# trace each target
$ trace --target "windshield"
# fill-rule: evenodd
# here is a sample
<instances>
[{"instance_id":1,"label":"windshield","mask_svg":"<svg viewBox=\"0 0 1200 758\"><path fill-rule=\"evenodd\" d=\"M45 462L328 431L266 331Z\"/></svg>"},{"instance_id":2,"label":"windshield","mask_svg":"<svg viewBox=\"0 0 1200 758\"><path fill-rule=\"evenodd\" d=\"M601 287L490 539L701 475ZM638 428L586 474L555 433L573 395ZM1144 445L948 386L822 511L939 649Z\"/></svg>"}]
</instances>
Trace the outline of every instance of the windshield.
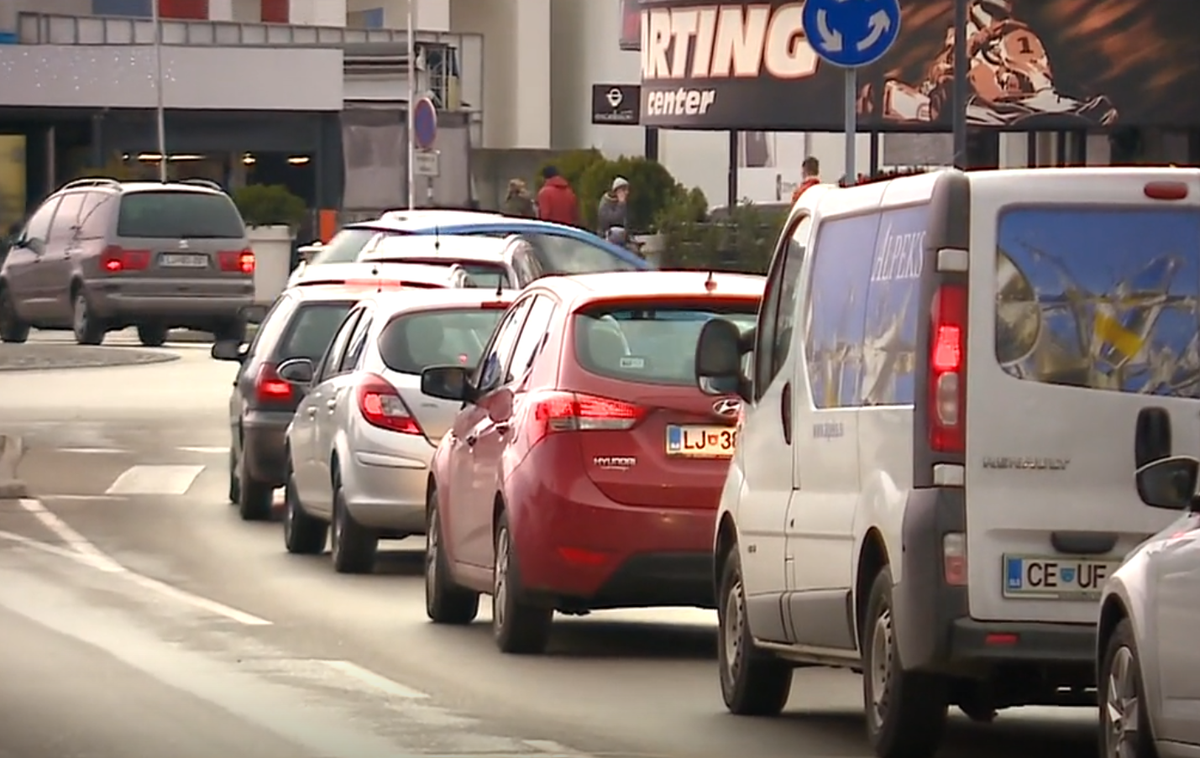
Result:
<instances>
[{"instance_id":1,"label":"windshield","mask_svg":"<svg viewBox=\"0 0 1200 758\"><path fill-rule=\"evenodd\" d=\"M294 358L307 358L315 364L323 357L335 333L352 306L351 302L320 302L314 303L302 304L295 313L276 352L276 360L280 362Z\"/></svg>"},{"instance_id":2,"label":"windshield","mask_svg":"<svg viewBox=\"0 0 1200 758\"><path fill-rule=\"evenodd\" d=\"M183 238L190 239L213 238L243 238L245 233L241 217L236 207L228 197L222 194L180 191L145 191L126 194L121 199L118 218L117 234L122 237L141 238Z\"/></svg>"},{"instance_id":3,"label":"windshield","mask_svg":"<svg viewBox=\"0 0 1200 758\"><path fill-rule=\"evenodd\" d=\"M402 257L390 258L381 255L378 260L428 265L444 266L448 267L456 265L465 270L470 277L469 288L487 288L492 289L512 287L506 268L501 263L455 260L452 255L445 258L418 258ZM374 255L370 260L375 260Z\"/></svg>"},{"instance_id":4,"label":"windshield","mask_svg":"<svg viewBox=\"0 0 1200 758\"><path fill-rule=\"evenodd\" d=\"M642 383L676 385L696 385L695 350L702 326L713 318L724 318L735 324L744 333L755 326L758 301L732 301L714 306L707 302L703 308L692 305L657 304L608 306L590 309L575 316L575 350L580 364L590 372L611 378Z\"/></svg>"},{"instance_id":5,"label":"windshield","mask_svg":"<svg viewBox=\"0 0 1200 758\"><path fill-rule=\"evenodd\" d=\"M340 231L324 246L310 260L309 265L356 262L369 242L380 232L376 230L348 228Z\"/></svg>"},{"instance_id":6,"label":"windshield","mask_svg":"<svg viewBox=\"0 0 1200 758\"><path fill-rule=\"evenodd\" d=\"M419 374L429 366L454 364L474 367L479 361L482 351L504 310L476 307L471 309L447 309L419 312L402 315L390 322L380 335L378 345L381 359L389 369L405 374Z\"/></svg>"},{"instance_id":7,"label":"windshield","mask_svg":"<svg viewBox=\"0 0 1200 758\"><path fill-rule=\"evenodd\" d=\"M520 235L529 241L539 262L547 274L578 274L614 271L631 271L639 269L632 262L620 258L610 250L602 246L598 237L594 243L586 242L559 235L536 233Z\"/></svg>"}]
</instances>

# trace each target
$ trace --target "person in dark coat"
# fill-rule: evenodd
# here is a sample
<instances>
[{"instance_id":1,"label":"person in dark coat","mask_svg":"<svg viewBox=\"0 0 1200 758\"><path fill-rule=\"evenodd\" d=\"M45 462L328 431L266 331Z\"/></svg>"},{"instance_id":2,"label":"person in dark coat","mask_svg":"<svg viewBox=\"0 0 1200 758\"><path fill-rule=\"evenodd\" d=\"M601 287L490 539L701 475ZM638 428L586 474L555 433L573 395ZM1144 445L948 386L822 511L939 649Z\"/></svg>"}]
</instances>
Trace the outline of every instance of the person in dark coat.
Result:
<instances>
[{"instance_id":1,"label":"person in dark coat","mask_svg":"<svg viewBox=\"0 0 1200 758\"><path fill-rule=\"evenodd\" d=\"M510 216L534 218L536 214L533 201L528 192L524 181L517 177L509 181L507 195L503 205L503 213Z\"/></svg>"},{"instance_id":2,"label":"person in dark coat","mask_svg":"<svg viewBox=\"0 0 1200 758\"><path fill-rule=\"evenodd\" d=\"M614 181L610 190L603 195L600 201L597 214L598 224L598 233L601 237L605 237L611 228L621 228L628 231L628 197L630 189L629 181L622 177L617 177Z\"/></svg>"},{"instance_id":3,"label":"person in dark coat","mask_svg":"<svg viewBox=\"0 0 1200 758\"><path fill-rule=\"evenodd\" d=\"M542 174L545 181L537 196L538 219L573 226L579 226L579 211L577 197L567 181L562 177L554 166L548 166L543 169Z\"/></svg>"}]
</instances>

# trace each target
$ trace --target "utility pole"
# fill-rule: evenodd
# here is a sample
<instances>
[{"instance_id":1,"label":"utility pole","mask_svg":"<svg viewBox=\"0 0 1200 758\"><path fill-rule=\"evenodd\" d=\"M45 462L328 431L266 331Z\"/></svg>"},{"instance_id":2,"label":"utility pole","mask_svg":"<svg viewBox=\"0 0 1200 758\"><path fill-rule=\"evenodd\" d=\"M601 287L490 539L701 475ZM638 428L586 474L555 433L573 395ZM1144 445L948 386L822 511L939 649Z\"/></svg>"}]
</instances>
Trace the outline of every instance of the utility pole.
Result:
<instances>
[{"instance_id":1,"label":"utility pole","mask_svg":"<svg viewBox=\"0 0 1200 758\"><path fill-rule=\"evenodd\" d=\"M159 0L152 0L152 22L154 30L155 83L156 105L157 150L159 154L159 178L162 183L168 182L168 157L166 145L165 130L164 82L162 60L162 35L159 8Z\"/></svg>"},{"instance_id":2,"label":"utility pole","mask_svg":"<svg viewBox=\"0 0 1200 758\"><path fill-rule=\"evenodd\" d=\"M968 0L955 0L954 10L953 99L953 165L960 169L966 169L968 165L967 127L966 116L968 93L967 69L968 65L967 46L967 34Z\"/></svg>"},{"instance_id":3,"label":"utility pole","mask_svg":"<svg viewBox=\"0 0 1200 758\"><path fill-rule=\"evenodd\" d=\"M408 67L407 71L408 89L407 112L407 184L408 210L412 210L416 207L415 136L415 106L417 99L416 66L416 4L417 0L407 0L407 43Z\"/></svg>"}]
</instances>

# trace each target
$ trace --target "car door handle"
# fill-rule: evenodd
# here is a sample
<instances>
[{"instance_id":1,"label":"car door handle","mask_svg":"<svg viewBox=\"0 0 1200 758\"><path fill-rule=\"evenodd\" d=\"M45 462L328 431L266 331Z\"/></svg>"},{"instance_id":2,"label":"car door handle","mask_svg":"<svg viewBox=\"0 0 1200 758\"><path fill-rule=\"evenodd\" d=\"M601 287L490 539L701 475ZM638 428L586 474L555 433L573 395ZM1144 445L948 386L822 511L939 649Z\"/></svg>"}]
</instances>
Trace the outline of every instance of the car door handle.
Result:
<instances>
[{"instance_id":1,"label":"car door handle","mask_svg":"<svg viewBox=\"0 0 1200 758\"><path fill-rule=\"evenodd\" d=\"M464 438L465 443L469 448L473 448L477 441L477 435L471 434Z\"/></svg>"},{"instance_id":2,"label":"car door handle","mask_svg":"<svg viewBox=\"0 0 1200 758\"><path fill-rule=\"evenodd\" d=\"M317 413L317 409L314 407L309 407L307 410L307 415L310 417L314 417Z\"/></svg>"},{"instance_id":3,"label":"car door handle","mask_svg":"<svg viewBox=\"0 0 1200 758\"><path fill-rule=\"evenodd\" d=\"M790 446L792 439L792 418L791 387L790 382L784 385L781 395L781 405L780 410L783 429L783 434L785 442Z\"/></svg>"},{"instance_id":4,"label":"car door handle","mask_svg":"<svg viewBox=\"0 0 1200 758\"><path fill-rule=\"evenodd\" d=\"M326 402L326 407L330 410L336 409L338 403L336 399L331 399Z\"/></svg>"},{"instance_id":5,"label":"car door handle","mask_svg":"<svg viewBox=\"0 0 1200 758\"><path fill-rule=\"evenodd\" d=\"M508 433L511 427L509 423L505 422L501 422L494 425L494 427L498 434L502 436Z\"/></svg>"}]
</instances>

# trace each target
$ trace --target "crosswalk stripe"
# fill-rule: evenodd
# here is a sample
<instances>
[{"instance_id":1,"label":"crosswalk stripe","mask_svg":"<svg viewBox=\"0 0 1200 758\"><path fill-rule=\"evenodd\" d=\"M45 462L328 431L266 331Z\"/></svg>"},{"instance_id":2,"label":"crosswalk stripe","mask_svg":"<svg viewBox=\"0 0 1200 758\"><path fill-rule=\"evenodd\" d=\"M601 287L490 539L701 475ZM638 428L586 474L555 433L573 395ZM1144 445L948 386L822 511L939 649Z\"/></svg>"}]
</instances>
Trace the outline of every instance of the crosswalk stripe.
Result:
<instances>
[{"instance_id":1,"label":"crosswalk stripe","mask_svg":"<svg viewBox=\"0 0 1200 758\"><path fill-rule=\"evenodd\" d=\"M135 495L185 495L205 466L193 465L135 465L122 472L104 494Z\"/></svg>"}]
</instances>

